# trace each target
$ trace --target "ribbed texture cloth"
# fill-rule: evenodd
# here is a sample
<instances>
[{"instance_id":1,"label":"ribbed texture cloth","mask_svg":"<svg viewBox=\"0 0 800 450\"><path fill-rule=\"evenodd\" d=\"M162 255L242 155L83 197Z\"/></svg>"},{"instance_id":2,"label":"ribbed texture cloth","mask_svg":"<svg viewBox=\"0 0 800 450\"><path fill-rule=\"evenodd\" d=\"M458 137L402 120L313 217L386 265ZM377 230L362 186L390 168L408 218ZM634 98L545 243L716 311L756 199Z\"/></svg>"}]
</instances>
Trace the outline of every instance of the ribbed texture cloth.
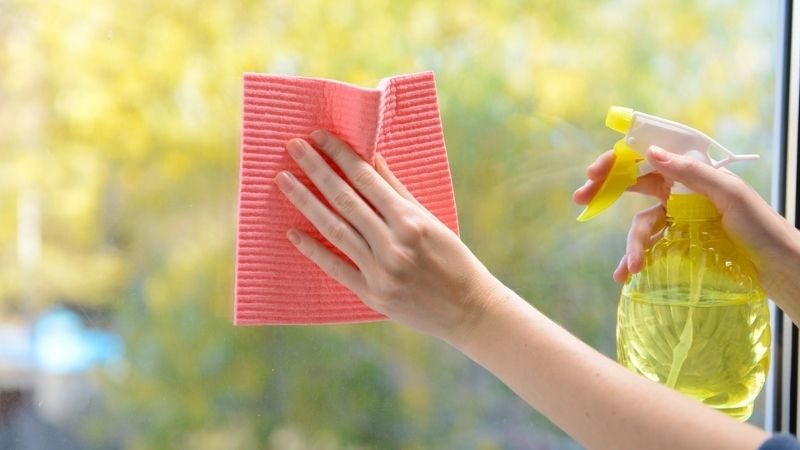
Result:
<instances>
[{"instance_id":1,"label":"ribbed texture cloth","mask_svg":"<svg viewBox=\"0 0 800 450\"><path fill-rule=\"evenodd\" d=\"M367 307L352 292L329 277L313 263L300 254L285 236L288 229L297 228L307 232L340 255L286 199L274 183L274 178L281 170L289 170L317 195L322 198L285 151L285 144L294 137L306 137L315 129L325 129L340 137L367 161L373 164L375 152L381 154L392 171L417 199L453 231L458 233L456 209L439 111L433 74L426 72L388 78L381 81L377 89L367 89L331 80L249 73L244 75L243 121L241 149L234 319L236 325L349 323L381 320L386 318Z\"/></svg>"}]
</instances>

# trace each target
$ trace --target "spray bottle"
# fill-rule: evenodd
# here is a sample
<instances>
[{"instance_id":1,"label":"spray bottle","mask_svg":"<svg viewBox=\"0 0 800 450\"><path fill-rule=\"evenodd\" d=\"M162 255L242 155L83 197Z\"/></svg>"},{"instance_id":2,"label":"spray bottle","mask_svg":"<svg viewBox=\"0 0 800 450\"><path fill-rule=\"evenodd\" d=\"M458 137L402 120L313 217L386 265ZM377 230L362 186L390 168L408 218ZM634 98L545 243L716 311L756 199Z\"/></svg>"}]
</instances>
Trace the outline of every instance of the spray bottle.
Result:
<instances>
[{"instance_id":1,"label":"spray bottle","mask_svg":"<svg viewBox=\"0 0 800 450\"><path fill-rule=\"evenodd\" d=\"M645 254L642 272L629 276L623 288L618 309L617 352L619 362L633 371L688 395L741 421L752 415L754 400L764 385L769 366L770 322L766 298L753 265L730 240L722 227L719 213L709 199L675 182L666 205L667 224L662 236ZM672 153L686 155L718 169L734 161L757 159L758 155L736 155L703 133L685 125L621 107L610 107L605 126L626 135L614 145L615 160L609 175L594 198L578 218L581 222L591 219L614 203L641 176L654 171L643 156L647 148L654 145ZM715 161L708 154L713 147L726 155L723 160Z\"/></svg>"}]
</instances>

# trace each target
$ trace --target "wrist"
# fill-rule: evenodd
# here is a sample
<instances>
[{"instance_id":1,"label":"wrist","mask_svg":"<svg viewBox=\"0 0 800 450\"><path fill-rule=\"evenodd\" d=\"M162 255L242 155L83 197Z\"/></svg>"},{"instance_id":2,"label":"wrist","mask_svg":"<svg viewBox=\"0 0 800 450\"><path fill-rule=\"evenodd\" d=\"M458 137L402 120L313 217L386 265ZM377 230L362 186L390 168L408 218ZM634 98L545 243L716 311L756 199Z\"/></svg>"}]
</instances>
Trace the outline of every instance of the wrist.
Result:
<instances>
[{"instance_id":1,"label":"wrist","mask_svg":"<svg viewBox=\"0 0 800 450\"><path fill-rule=\"evenodd\" d=\"M791 292L791 297L797 297L797 293L800 292L800 278L798 278L798 270L800 270L800 232L796 229L792 229L785 253L785 259L783 259L779 272L787 283L791 283L793 288Z\"/></svg>"},{"instance_id":2,"label":"wrist","mask_svg":"<svg viewBox=\"0 0 800 450\"><path fill-rule=\"evenodd\" d=\"M782 243L776 251L770 253L768 257L768 263L763 265L763 269L759 271L761 275L763 286L768 296L795 321L800 320L800 301L797 294L800 290L800 279L797 274L800 269L800 232L786 222L786 231L783 235Z\"/></svg>"},{"instance_id":3,"label":"wrist","mask_svg":"<svg viewBox=\"0 0 800 450\"><path fill-rule=\"evenodd\" d=\"M513 292L495 277L487 271L485 276L477 277L480 281L471 292L467 301L470 306L466 308L462 319L457 326L452 328L448 334L442 338L451 345L465 352L486 342L488 337L492 332L503 328L503 318L508 315L508 310L516 297Z\"/></svg>"}]
</instances>

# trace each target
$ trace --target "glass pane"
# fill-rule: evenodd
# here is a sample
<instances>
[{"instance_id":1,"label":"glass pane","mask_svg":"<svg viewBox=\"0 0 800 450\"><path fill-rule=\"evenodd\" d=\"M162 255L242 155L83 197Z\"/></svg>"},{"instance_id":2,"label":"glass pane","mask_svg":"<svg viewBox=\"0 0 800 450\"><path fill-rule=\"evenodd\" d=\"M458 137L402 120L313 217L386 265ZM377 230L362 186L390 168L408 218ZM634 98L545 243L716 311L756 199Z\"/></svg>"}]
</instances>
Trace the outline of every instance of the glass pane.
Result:
<instances>
[{"instance_id":1,"label":"glass pane","mask_svg":"<svg viewBox=\"0 0 800 450\"><path fill-rule=\"evenodd\" d=\"M570 449L578 446L486 372L444 344L390 323L348 326L234 328L231 321L242 72L255 71L335 78L373 88L386 75L435 70L464 241L499 278L579 337L613 358L615 315L620 287L609 277L623 251L629 218L652 201L629 195L590 224L578 224L570 193L583 182L585 167L619 137L602 126L607 106L620 104L694 125L738 153L761 153L761 161L732 168L769 197L778 3L753 0L694 2L544 0L479 2L282 0L230 2L134 2L6 0L0 3L0 408L0 447L31 448L358 449L377 448ZM761 410L750 420L761 424Z\"/></svg>"}]
</instances>

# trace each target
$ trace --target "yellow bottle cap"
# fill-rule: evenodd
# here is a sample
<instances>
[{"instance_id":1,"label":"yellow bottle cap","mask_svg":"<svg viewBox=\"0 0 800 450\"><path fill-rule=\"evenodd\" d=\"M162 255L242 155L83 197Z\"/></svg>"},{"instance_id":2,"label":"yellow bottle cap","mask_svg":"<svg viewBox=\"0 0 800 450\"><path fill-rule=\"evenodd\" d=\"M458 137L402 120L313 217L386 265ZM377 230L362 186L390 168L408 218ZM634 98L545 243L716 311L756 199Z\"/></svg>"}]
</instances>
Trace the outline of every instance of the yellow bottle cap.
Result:
<instances>
[{"instance_id":1,"label":"yellow bottle cap","mask_svg":"<svg viewBox=\"0 0 800 450\"><path fill-rule=\"evenodd\" d=\"M698 194L671 194L668 199L666 208L668 217L675 219L694 220L711 219L719 217L720 215L713 203L705 196Z\"/></svg>"},{"instance_id":2,"label":"yellow bottle cap","mask_svg":"<svg viewBox=\"0 0 800 450\"><path fill-rule=\"evenodd\" d=\"M609 128L624 134L628 132L632 124L634 109L618 106L611 106L607 114L606 121L606 126Z\"/></svg>"}]
</instances>

